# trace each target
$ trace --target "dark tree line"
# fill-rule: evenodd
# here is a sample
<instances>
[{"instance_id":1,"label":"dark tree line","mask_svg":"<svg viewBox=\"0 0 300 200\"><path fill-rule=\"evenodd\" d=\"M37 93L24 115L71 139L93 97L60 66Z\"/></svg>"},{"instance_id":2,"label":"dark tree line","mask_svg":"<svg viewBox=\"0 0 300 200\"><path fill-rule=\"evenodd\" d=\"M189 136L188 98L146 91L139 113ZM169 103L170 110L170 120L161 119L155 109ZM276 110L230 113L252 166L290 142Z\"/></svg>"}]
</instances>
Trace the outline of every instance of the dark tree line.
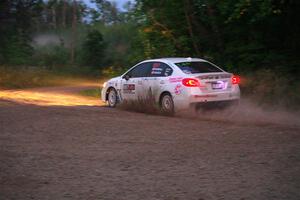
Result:
<instances>
[{"instance_id":1,"label":"dark tree line","mask_svg":"<svg viewBox=\"0 0 300 200\"><path fill-rule=\"evenodd\" d=\"M0 2L0 64L24 64L26 60L30 59L33 50L30 45L31 23L33 22L33 18L40 12L39 2L38 0L26 1L16 1L4 0Z\"/></svg>"},{"instance_id":2,"label":"dark tree line","mask_svg":"<svg viewBox=\"0 0 300 200\"><path fill-rule=\"evenodd\" d=\"M241 72L247 72L267 69L295 75L299 73L299 53L300 3L296 0L223 0L137 0L135 4L128 3L126 11L121 12L114 3L106 0L93 0L97 8L89 8L82 1L68 0L2 0L0 4L0 64L17 65L57 66L77 65L82 68L89 66L93 69L103 69L108 66L114 69L126 68L138 61L148 58L171 56L192 56L206 58L230 70ZM43 45L35 44L35 37L44 35L58 38L56 42Z\"/></svg>"},{"instance_id":3,"label":"dark tree line","mask_svg":"<svg viewBox=\"0 0 300 200\"><path fill-rule=\"evenodd\" d=\"M205 57L214 61L232 70L242 70L247 71L265 68L277 69L292 72L299 72L298 67L300 63L298 50L300 43L299 28L300 30L300 5L299 1L287 0L278 1L274 0L260 0L256 1L246 0L228 0L224 1L212 0L181 0L177 1L167 0L163 1L157 0L138 0L137 10L144 19L141 24L144 28L143 32L147 41L145 48L149 57L172 56L190 56Z\"/></svg>"}]
</instances>

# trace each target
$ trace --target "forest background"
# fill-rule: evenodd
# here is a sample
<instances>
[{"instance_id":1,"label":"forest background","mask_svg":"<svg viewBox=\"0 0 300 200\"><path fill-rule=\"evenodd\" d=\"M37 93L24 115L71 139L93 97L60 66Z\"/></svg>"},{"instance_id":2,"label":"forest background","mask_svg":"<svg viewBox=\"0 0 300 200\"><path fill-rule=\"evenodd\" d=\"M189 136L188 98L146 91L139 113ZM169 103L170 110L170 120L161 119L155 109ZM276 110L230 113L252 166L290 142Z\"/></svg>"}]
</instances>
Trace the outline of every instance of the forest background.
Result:
<instances>
[{"instance_id":1,"label":"forest background","mask_svg":"<svg viewBox=\"0 0 300 200\"><path fill-rule=\"evenodd\" d=\"M47 78L43 72L67 75L92 76L107 78L118 75L138 62L149 58L172 57L198 57L206 59L218 65L224 69L242 76L242 92L246 95L253 97L258 103L293 108L299 108L300 100L300 54L300 3L296 0L151 0L137 0L126 3L122 9L114 2L106 0L80 1L70 0L1 0L0 5L0 88L8 88L20 86L12 83L26 76L27 71L36 72L40 77L32 77L37 82Z\"/></svg>"}]
</instances>

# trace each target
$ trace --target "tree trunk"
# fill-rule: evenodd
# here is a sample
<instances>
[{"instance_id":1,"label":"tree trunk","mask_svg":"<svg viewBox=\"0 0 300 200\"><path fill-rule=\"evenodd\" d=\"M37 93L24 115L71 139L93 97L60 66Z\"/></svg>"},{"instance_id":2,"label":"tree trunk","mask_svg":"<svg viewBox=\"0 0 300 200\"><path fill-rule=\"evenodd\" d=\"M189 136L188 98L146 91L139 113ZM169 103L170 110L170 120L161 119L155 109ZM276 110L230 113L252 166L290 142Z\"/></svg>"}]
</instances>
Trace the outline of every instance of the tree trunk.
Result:
<instances>
[{"instance_id":1,"label":"tree trunk","mask_svg":"<svg viewBox=\"0 0 300 200\"><path fill-rule=\"evenodd\" d=\"M198 46L196 40L195 42L195 37L192 24L191 16L188 14L192 12L191 9L190 1L188 0L184 0L184 8L185 16L187 24L188 31L191 38L193 47L195 52L196 52L197 56L201 56L201 54Z\"/></svg>"},{"instance_id":2,"label":"tree trunk","mask_svg":"<svg viewBox=\"0 0 300 200\"><path fill-rule=\"evenodd\" d=\"M215 8L213 6L209 5L208 4L207 10L208 8L208 15L210 18L212 29L214 33L217 46L220 53L222 53L224 48L224 44L220 31L220 29L217 23L216 22L215 17L216 19L216 15Z\"/></svg>"},{"instance_id":3,"label":"tree trunk","mask_svg":"<svg viewBox=\"0 0 300 200\"><path fill-rule=\"evenodd\" d=\"M74 62L75 55L76 39L77 23L77 5L76 0L73 0L73 4L72 21L72 26L71 43L71 64L75 63Z\"/></svg>"},{"instance_id":4,"label":"tree trunk","mask_svg":"<svg viewBox=\"0 0 300 200\"><path fill-rule=\"evenodd\" d=\"M57 27L56 16L55 4L53 4L51 9L52 13L52 24L54 29L58 28Z\"/></svg>"},{"instance_id":5,"label":"tree trunk","mask_svg":"<svg viewBox=\"0 0 300 200\"><path fill-rule=\"evenodd\" d=\"M63 4L62 17L62 27L65 28L66 28L66 9L67 5L66 0L63 0Z\"/></svg>"}]
</instances>

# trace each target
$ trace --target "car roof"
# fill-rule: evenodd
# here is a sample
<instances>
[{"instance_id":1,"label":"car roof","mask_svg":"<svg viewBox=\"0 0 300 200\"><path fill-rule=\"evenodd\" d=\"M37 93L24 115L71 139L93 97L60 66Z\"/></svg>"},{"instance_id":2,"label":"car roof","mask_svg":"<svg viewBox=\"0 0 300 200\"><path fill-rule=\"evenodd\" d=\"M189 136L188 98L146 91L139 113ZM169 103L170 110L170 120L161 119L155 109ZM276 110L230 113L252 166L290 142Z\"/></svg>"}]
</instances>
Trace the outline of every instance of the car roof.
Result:
<instances>
[{"instance_id":1,"label":"car roof","mask_svg":"<svg viewBox=\"0 0 300 200\"><path fill-rule=\"evenodd\" d=\"M153 59L142 61L145 62L150 62L148 61L157 62L169 62L173 63L188 62L192 62L199 61L201 62L206 61L206 60L198 58L184 57L171 57L167 58L163 58Z\"/></svg>"}]
</instances>

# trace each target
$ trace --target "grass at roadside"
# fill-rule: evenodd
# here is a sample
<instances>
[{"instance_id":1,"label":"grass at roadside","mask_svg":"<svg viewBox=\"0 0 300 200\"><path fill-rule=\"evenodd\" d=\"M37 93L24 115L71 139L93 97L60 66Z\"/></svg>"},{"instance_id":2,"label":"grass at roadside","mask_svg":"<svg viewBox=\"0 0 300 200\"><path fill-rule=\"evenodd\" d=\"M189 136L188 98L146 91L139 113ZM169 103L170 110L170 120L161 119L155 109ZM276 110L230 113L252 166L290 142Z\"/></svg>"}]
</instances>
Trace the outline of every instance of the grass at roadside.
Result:
<instances>
[{"instance_id":1,"label":"grass at roadside","mask_svg":"<svg viewBox=\"0 0 300 200\"><path fill-rule=\"evenodd\" d=\"M89 89L80 91L79 94L83 96L91 97L96 98L100 98L101 94L101 88L96 88L92 89Z\"/></svg>"},{"instance_id":2,"label":"grass at roadside","mask_svg":"<svg viewBox=\"0 0 300 200\"><path fill-rule=\"evenodd\" d=\"M287 109L291 111L300 111L300 82L298 79L292 78L287 74L277 72L277 73L270 70L259 70L250 74L249 74L242 79L241 88L242 98L245 97L250 99L258 105L272 110L277 109Z\"/></svg>"},{"instance_id":3,"label":"grass at roadside","mask_svg":"<svg viewBox=\"0 0 300 200\"><path fill-rule=\"evenodd\" d=\"M45 70L34 68L27 69L19 68L21 69L16 69L0 66L0 88L5 89L15 89L30 88L39 87L56 86L86 84L96 83L98 81L94 78L84 78L77 76L58 74Z\"/></svg>"}]
</instances>

